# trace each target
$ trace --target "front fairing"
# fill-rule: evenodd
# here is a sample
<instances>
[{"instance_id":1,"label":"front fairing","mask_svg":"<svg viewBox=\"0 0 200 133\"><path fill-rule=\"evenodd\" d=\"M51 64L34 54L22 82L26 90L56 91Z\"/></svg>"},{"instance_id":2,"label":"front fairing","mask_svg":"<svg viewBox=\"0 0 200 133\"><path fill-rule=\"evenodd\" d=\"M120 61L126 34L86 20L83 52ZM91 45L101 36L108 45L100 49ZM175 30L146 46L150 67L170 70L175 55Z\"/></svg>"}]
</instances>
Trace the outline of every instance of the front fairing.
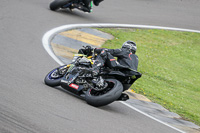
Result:
<instances>
[{"instance_id":1,"label":"front fairing","mask_svg":"<svg viewBox=\"0 0 200 133\"><path fill-rule=\"evenodd\" d=\"M83 87L84 89L83 85L79 85L75 83L75 79L77 78L78 74L79 73L73 74L68 73L62 78L61 83L61 87L65 89L78 95L81 95L82 93Z\"/></svg>"}]
</instances>

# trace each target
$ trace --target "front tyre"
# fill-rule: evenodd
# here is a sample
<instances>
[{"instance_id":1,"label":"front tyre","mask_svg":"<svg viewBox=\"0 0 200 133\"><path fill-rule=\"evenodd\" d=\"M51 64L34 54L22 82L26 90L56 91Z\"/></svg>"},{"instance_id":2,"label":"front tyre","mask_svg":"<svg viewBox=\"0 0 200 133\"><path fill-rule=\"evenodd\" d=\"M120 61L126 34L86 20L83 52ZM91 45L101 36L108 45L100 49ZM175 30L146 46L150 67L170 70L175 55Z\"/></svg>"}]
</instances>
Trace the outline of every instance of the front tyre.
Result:
<instances>
[{"instance_id":1,"label":"front tyre","mask_svg":"<svg viewBox=\"0 0 200 133\"><path fill-rule=\"evenodd\" d=\"M62 78L63 78L63 77L66 72L68 70L63 67L67 67L65 66L67 65L56 68L51 71L46 75L44 80L45 84L52 87L59 86ZM61 71L57 72L59 71L57 70L63 70Z\"/></svg>"},{"instance_id":2,"label":"front tyre","mask_svg":"<svg viewBox=\"0 0 200 133\"><path fill-rule=\"evenodd\" d=\"M108 83L108 87L105 89L101 91L97 91L93 89L88 89L87 93L86 91L86 97L85 95L86 101L87 103L93 106L97 107L106 105L111 103L116 100L120 97L123 90L123 86L122 86L121 82L117 81L119 80L113 79L106 79L104 80Z\"/></svg>"},{"instance_id":3,"label":"front tyre","mask_svg":"<svg viewBox=\"0 0 200 133\"><path fill-rule=\"evenodd\" d=\"M54 11L57 10L67 4L70 0L55 0L49 4L51 5L49 6L50 10Z\"/></svg>"}]
</instances>

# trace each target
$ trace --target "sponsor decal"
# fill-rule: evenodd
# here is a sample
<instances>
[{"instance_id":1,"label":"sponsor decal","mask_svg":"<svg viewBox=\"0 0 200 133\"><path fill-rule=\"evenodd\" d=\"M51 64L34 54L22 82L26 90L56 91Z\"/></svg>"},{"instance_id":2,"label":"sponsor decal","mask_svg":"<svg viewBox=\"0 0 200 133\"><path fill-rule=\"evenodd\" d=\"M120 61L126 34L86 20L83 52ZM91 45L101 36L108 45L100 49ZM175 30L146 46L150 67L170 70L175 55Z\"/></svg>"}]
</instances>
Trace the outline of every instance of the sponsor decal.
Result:
<instances>
[{"instance_id":1,"label":"sponsor decal","mask_svg":"<svg viewBox=\"0 0 200 133\"><path fill-rule=\"evenodd\" d=\"M69 86L77 90L79 87L78 85L71 83Z\"/></svg>"},{"instance_id":2,"label":"sponsor decal","mask_svg":"<svg viewBox=\"0 0 200 133\"><path fill-rule=\"evenodd\" d=\"M110 59L110 61L115 61L117 59Z\"/></svg>"},{"instance_id":3,"label":"sponsor decal","mask_svg":"<svg viewBox=\"0 0 200 133\"><path fill-rule=\"evenodd\" d=\"M132 58L130 56L132 55L132 51L129 55L130 60L132 60Z\"/></svg>"}]
</instances>

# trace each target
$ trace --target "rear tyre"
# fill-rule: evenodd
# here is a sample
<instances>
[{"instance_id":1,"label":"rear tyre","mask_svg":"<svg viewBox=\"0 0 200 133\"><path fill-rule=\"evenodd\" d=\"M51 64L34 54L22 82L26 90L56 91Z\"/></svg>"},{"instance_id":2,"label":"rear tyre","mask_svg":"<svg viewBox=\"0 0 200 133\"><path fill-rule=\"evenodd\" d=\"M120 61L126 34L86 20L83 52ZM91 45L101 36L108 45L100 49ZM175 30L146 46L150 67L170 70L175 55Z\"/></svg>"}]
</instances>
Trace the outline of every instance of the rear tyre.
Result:
<instances>
[{"instance_id":1,"label":"rear tyre","mask_svg":"<svg viewBox=\"0 0 200 133\"><path fill-rule=\"evenodd\" d=\"M70 0L55 0L49 4L51 5L49 6L50 10L54 11L57 10L67 4Z\"/></svg>"},{"instance_id":2,"label":"rear tyre","mask_svg":"<svg viewBox=\"0 0 200 133\"><path fill-rule=\"evenodd\" d=\"M62 78L63 78L64 75L67 70L65 68L62 73L64 74L59 74L58 71L58 69L60 69L65 66L61 66L61 67L56 68L51 71L46 75L44 80L45 84L52 87L59 86Z\"/></svg>"},{"instance_id":3,"label":"rear tyre","mask_svg":"<svg viewBox=\"0 0 200 133\"><path fill-rule=\"evenodd\" d=\"M105 89L101 91L97 91L93 89L88 89L87 93L86 91L86 97L85 95L86 101L87 103L91 105L96 107L103 106L104 106L111 103L116 100L120 97L123 90L123 86L122 86L121 82L117 81L119 80L113 79L106 79L104 80L108 83L108 87Z\"/></svg>"}]
</instances>

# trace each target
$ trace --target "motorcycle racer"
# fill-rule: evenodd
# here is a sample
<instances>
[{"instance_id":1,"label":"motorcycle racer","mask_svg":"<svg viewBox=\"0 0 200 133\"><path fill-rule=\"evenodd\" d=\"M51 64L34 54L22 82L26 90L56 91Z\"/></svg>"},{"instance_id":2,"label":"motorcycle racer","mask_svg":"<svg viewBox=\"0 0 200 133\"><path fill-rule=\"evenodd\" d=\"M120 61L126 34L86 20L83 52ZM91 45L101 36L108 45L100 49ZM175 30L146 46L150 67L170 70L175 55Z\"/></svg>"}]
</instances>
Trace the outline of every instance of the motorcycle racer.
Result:
<instances>
[{"instance_id":1,"label":"motorcycle racer","mask_svg":"<svg viewBox=\"0 0 200 133\"><path fill-rule=\"evenodd\" d=\"M114 67L129 68L130 70L131 71L127 72L124 71L125 75L126 74L130 73L129 74L133 71L137 71L138 65L138 56L135 54L137 50L137 47L135 42L129 40L123 43L122 48L118 49L111 49L99 48L95 48L94 51L96 53L98 53L98 55L97 59L94 64L93 68L95 68L95 71L98 72L101 67L104 66L104 65L106 62L108 66L111 67L116 68ZM79 51L78 53L84 54L88 56L91 55L92 50L91 46L86 46L86 48L84 49L79 49ZM117 57L117 61L115 58L113 57Z\"/></svg>"},{"instance_id":2,"label":"motorcycle racer","mask_svg":"<svg viewBox=\"0 0 200 133\"><path fill-rule=\"evenodd\" d=\"M80 97L85 99L87 103L95 107L104 106L113 102L119 100L125 101L129 99L129 97L124 91L128 90L131 86L137 79L141 77L141 73L137 72L138 62L138 58L135 54L137 49L136 44L132 41L125 41L120 49L104 49L106 48L101 49L97 48L93 49L90 45L78 51L79 54L75 54L73 59L71 63L66 65L60 66L54 69L47 74L44 80L45 84L52 87L60 86L68 91L73 93ZM117 61L114 57L118 57Z\"/></svg>"},{"instance_id":3,"label":"motorcycle racer","mask_svg":"<svg viewBox=\"0 0 200 133\"><path fill-rule=\"evenodd\" d=\"M89 71L95 76L96 74L97 76L100 71L101 67L103 67L105 64L110 67L119 69L123 74L124 72L124 76L131 76L131 77L136 75L139 77L135 77L134 81L138 78L142 77L141 76L141 74L137 75L138 74L137 70L138 66L138 56L135 54L137 50L137 47L135 42L129 40L129 41L124 42L121 48L119 49L112 49L98 48L92 49L91 46L86 46L85 49L79 49L79 54L84 54L88 56L92 55L92 51L98 54L93 66ZM102 79L100 75L99 78L94 81L93 83L102 88L102 89L106 87L106 85L103 79ZM128 95L124 93L122 93L118 100L125 100L129 99ZM117 61L115 58L113 57L117 57ZM125 70L122 69L126 68L125 69Z\"/></svg>"}]
</instances>

